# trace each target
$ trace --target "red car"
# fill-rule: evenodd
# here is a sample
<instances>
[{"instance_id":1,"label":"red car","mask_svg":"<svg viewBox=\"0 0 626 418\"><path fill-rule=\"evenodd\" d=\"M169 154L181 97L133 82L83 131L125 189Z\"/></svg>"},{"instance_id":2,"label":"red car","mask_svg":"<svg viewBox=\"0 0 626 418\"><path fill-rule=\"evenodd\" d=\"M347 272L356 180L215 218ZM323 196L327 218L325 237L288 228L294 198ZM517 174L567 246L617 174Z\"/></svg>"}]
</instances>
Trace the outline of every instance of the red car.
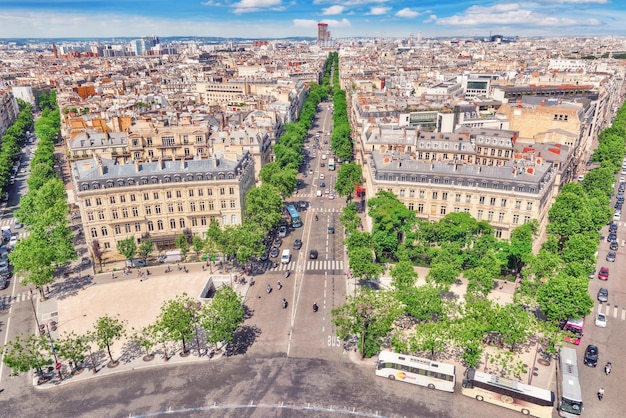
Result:
<instances>
[{"instance_id":1,"label":"red car","mask_svg":"<svg viewBox=\"0 0 626 418\"><path fill-rule=\"evenodd\" d=\"M608 280L609 276L609 271L608 267L601 267L600 271L598 275L598 279L603 280Z\"/></svg>"}]
</instances>

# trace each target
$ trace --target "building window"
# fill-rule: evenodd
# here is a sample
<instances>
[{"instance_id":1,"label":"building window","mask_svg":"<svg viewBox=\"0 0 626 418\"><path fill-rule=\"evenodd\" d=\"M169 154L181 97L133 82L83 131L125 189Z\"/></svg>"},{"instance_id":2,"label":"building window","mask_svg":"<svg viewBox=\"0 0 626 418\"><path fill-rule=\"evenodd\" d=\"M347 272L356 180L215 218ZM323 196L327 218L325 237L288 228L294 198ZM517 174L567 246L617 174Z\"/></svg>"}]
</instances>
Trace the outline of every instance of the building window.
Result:
<instances>
[{"instance_id":1,"label":"building window","mask_svg":"<svg viewBox=\"0 0 626 418\"><path fill-rule=\"evenodd\" d=\"M184 229L185 227L185 220L184 218L180 218L179 221L179 225L181 229Z\"/></svg>"},{"instance_id":2,"label":"building window","mask_svg":"<svg viewBox=\"0 0 626 418\"><path fill-rule=\"evenodd\" d=\"M136 196L135 194L131 194L130 197L131 202L135 202L136 200Z\"/></svg>"},{"instance_id":3,"label":"building window","mask_svg":"<svg viewBox=\"0 0 626 418\"><path fill-rule=\"evenodd\" d=\"M98 211L98 219L100 220L104 220L105 218L105 216L104 211Z\"/></svg>"},{"instance_id":4,"label":"building window","mask_svg":"<svg viewBox=\"0 0 626 418\"><path fill-rule=\"evenodd\" d=\"M514 215L513 216L513 222L511 223L515 224L518 224L519 222L519 216L520 215L516 214Z\"/></svg>"},{"instance_id":5,"label":"building window","mask_svg":"<svg viewBox=\"0 0 626 418\"><path fill-rule=\"evenodd\" d=\"M505 213L503 212L499 212L498 221L499 223L503 223L504 221Z\"/></svg>"},{"instance_id":6,"label":"building window","mask_svg":"<svg viewBox=\"0 0 626 418\"><path fill-rule=\"evenodd\" d=\"M230 202L230 207L231 209L235 209L236 207L236 201L233 199L231 199Z\"/></svg>"},{"instance_id":7,"label":"building window","mask_svg":"<svg viewBox=\"0 0 626 418\"><path fill-rule=\"evenodd\" d=\"M226 188L222 187L220 189L220 195L225 195L225 189Z\"/></svg>"},{"instance_id":8,"label":"building window","mask_svg":"<svg viewBox=\"0 0 626 418\"><path fill-rule=\"evenodd\" d=\"M491 198L490 199L490 205L493 206L496 204L496 199L497 198L493 197Z\"/></svg>"},{"instance_id":9,"label":"building window","mask_svg":"<svg viewBox=\"0 0 626 418\"><path fill-rule=\"evenodd\" d=\"M521 200L516 200L515 203L515 209L520 209L521 207L521 202L522 204Z\"/></svg>"},{"instance_id":10,"label":"building window","mask_svg":"<svg viewBox=\"0 0 626 418\"><path fill-rule=\"evenodd\" d=\"M95 198L95 202L97 206L102 205L102 201L101 198L97 197L99 198Z\"/></svg>"},{"instance_id":11,"label":"building window","mask_svg":"<svg viewBox=\"0 0 626 418\"><path fill-rule=\"evenodd\" d=\"M465 203L471 203L471 196L470 194L466 194L465 197Z\"/></svg>"},{"instance_id":12,"label":"building window","mask_svg":"<svg viewBox=\"0 0 626 418\"><path fill-rule=\"evenodd\" d=\"M106 226L102 226L101 228L101 232L102 236L106 236L108 235L108 231Z\"/></svg>"},{"instance_id":13,"label":"building window","mask_svg":"<svg viewBox=\"0 0 626 418\"><path fill-rule=\"evenodd\" d=\"M235 193L235 189L234 187L230 187L229 189L229 193L230 195L234 195Z\"/></svg>"},{"instance_id":14,"label":"building window","mask_svg":"<svg viewBox=\"0 0 626 418\"><path fill-rule=\"evenodd\" d=\"M454 207L454 209L453 209L455 213L459 213L460 212L460 208L458 207Z\"/></svg>"},{"instance_id":15,"label":"building window","mask_svg":"<svg viewBox=\"0 0 626 418\"><path fill-rule=\"evenodd\" d=\"M404 197L405 195L405 189L400 189L399 191L399 195L400 197Z\"/></svg>"},{"instance_id":16,"label":"building window","mask_svg":"<svg viewBox=\"0 0 626 418\"><path fill-rule=\"evenodd\" d=\"M446 192L442 192L442 200L447 200L448 198L448 193Z\"/></svg>"},{"instance_id":17,"label":"building window","mask_svg":"<svg viewBox=\"0 0 626 418\"><path fill-rule=\"evenodd\" d=\"M135 232L141 232L141 224L137 222L134 224L135 228Z\"/></svg>"},{"instance_id":18,"label":"building window","mask_svg":"<svg viewBox=\"0 0 626 418\"><path fill-rule=\"evenodd\" d=\"M115 225L114 228L114 234L119 235L121 233L121 229L120 225Z\"/></svg>"},{"instance_id":19,"label":"building window","mask_svg":"<svg viewBox=\"0 0 626 418\"><path fill-rule=\"evenodd\" d=\"M221 200L220 203L221 209L226 209L227 205L225 200Z\"/></svg>"},{"instance_id":20,"label":"building window","mask_svg":"<svg viewBox=\"0 0 626 418\"><path fill-rule=\"evenodd\" d=\"M213 190L214 189L211 188L207 189L207 192L208 196L212 196L213 194Z\"/></svg>"},{"instance_id":21,"label":"building window","mask_svg":"<svg viewBox=\"0 0 626 418\"><path fill-rule=\"evenodd\" d=\"M480 196L479 199L479 204L484 204L485 202L485 196Z\"/></svg>"},{"instance_id":22,"label":"building window","mask_svg":"<svg viewBox=\"0 0 626 418\"><path fill-rule=\"evenodd\" d=\"M441 215L445 215L447 210L446 206L441 206L440 209L440 213Z\"/></svg>"},{"instance_id":23,"label":"building window","mask_svg":"<svg viewBox=\"0 0 626 418\"><path fill-rule=\"evenodd\" d=\"M423 213L424 211L424 204L420 203L419 202L417 212L419 213Z\"/></svg>"},{"instance_id":24,"label":"building window","mask_svg":"<svg viewBox=\"0 0 626 418\"><path fill-rule=\"evenodd\" d=\"M122 214L123 218L128 218L129 216L128 208L123 208L122 210Z\"/></svg>"},{"instance_id":25,"label":"building window","mask_svg":"<svg viewBox=\"0 0 626 418\"><path fill-rule=\"evenodd\" d=\"M163 136L162 138L162 142L164 146L174 146L175 144L174 137L172 136Z\"/></svg>"},{"instance_id":26,"label":"building window","mask_svg":"<svg viewBox=\"0 0 626 418\"><path fill-rule=\"evenodd\" d=\"M498 238L502 238L502 230L496 230L495 233L495 237Z\"/></svg>"},{"instance_id":27,"label":"building window","mask_svg":"<svg viewBox=\"0 0 626 418\"><path fill-rule=\"evenodd\" d=\"M180 190L176 190L176 197L178 198L182 198L182 191Z\"/></svg>"},{"instance_id":28,"label":"building window","mask_svg":"<svg viewBox=\"0 0 626 418\"><path fill-rule=\"evenodd\" d=\"M90 230L91 237L93 238L97 238L98 236L97 229L94 227L93 226Z\"/></svg>"},{"instance_id":29,"label":"building window","mask_svg":"<svg viewBox=\"0 0 626 418\"><path fill-rule=\"evenodd\" d=\"M147 224L148 231L152 232L153 230L154 232L154 225L152 221L148 221Z\"/></svg>"},{"instance_id":30,"label":"building window","mask_svg":"<svg viewBox=\"0 0 626 418\"><path fill-rule=\"evenodd\" d=\"M207 220L206 216L203 216L199 219L201 220L201 224L202 226L206 226L207 224Z\"/></svg>"},{"instance_id":31,"label":"building window","mask_svg":"<svg viewBox=\"0 0 626 418\"><path fill-rule=\"evenodd\" d=\"M153 199L158 200L159 198L159 193L157 192L153 192Z\"/></svg>"},{"instance_id":32,"label":"building window","mask_svg":"<svg viewBox=\"0 0 626 418\"><path fill-rule=\"evenodd\" d=\"M527 202L527 210L529 210L529 211L533 209L533 203L531 202Z\"/></svg>"},{"instance_id":33,"label":"building window","mask_svg":"<svg viewBox=\"0 0 626 418\"><path fill-rule=\"evenodd\" d=\"M414 211L414 203L412 202L411 201L408 205L408 209L412 211Z\"/></svg>"},{"instance_id":34,"label":"building window","mask_svg":"<svg viewBox=\"0 0 626 418\"><path fill-rule=\"evenodd\" d=\"M85 199L85 205L86 207L90 207L91 205L91 200L89 199Z\"/></svg>"},{"instance_id":35,"label":"building window","mask_svg":"<svg viewBox=\"0 0 626 418\"><path fill-rule=\"evenodd\" d=\"M198 189L198 196L201 197L203 196L203 189Z\"/></svg>"},{"instance_id":36,"label":"building window","mask_svg":"<svg viewBox=\"0 0 626 418\"><path fill-rule=\"evenodd\" d=\"M116 203L116 199L115 196L110 196L110 204L114 204Z\"/></svg>"},{"instance_id":37,"label":"building window","mask_svg":"<svg viewBox=\"0 0 626 418\"><path fill-rule=\"evenodd\" d=\"M433 193L432 191L432 199L435 200L438 198L438 192L434 191Z\"/></svg>"},{"instance_id":38,"label":"building window","mask_svg":"<svg viewBox=\"0 0 626 418\"><path fill-rule=\"evenodd\" d=\"M236 223L237 225L237 220L236 215L231 215L231 224L235 225Z\"/></svg>"},{"instance_id":39,"label":"building window","mask_svg":"<svg viewBox=\"0 0 626 418\"><path fill-rule=\"evenodd\" d=\"M529 221L530 223L531 218L530 216L524 216L524 224L528 223Z\"/></svg>"},{"instance_id":40,"label":"building window","mask_svg":"<svg viewBox=\"0 0 626 418\"><path fill-rule=\"evenodd\" d=\"M160 232L161 231L164 229L163 221L162 220L158 220L157 223L157 228Z\"/></svg>"},{"instance_id":41,"label":"building window","mask_svg":"<svg viewBox=\"0 0 626 418\"><path fill-rule=\"evenodd\" d=\"M222 225L227 225L228 223L228 219L226 215L223 215L222 218Z\"/></svg>"},{"instance_id":42,"label":"building window","mask_svg":"<svg viewBox=\"0 0 626 418\"><path fill-rule=\"evenodd\" d=\"M191 220L192 227L197 227L198 225L197 217L192 217Z\"/></svg>"},{"instance_id":43,"label":"building window","mask_svg":"<svg viewBox=\"0 0 626 418\"><path fill-rule=\"evenodd\" d=\"M180 213L184 211L183 205L184 204L179 202L178 204L177 202L177 209L179 213Z\"/></svg>"},{"instance_id":44,"label":"building window","mask_svg":"<svg viewBox=\"0 0 626 418\"><path fill-rule=\"evenodd\" d=\"M507 199L501 199L501 207L506 207L507 201Z\"/></svg>"},{"instance_id":45,"label":"building window","mask_svg":"<svg viewBox=\"0 0 626 418\"><path fill-rule=\"evenodd\" d=\"M150 215L152 214L152 210L150 205L146 205L145 207L145 211L146 215Z\"/></svg>"},{"instance_id":46,"label":"building window","mask_svg":"<svg viewBox=\"0 0 626 418\"><path fill-rule=\"evenodd\" d=\"M132 207L132 211L133 217L135 217L139 216L139 214L138 207Z\"/></svg>"},{"instance_id":47,"label":"building window","mask_svg":"<svg viewBox=\"0 0 626 418\"><path fill-rule=\"evenodd\" d=\"M189 197L194 197L194 189L189 189L188 192Z\"/></svg>"},{"instance_id":48,"label":"building window","mask_svg":"<svg viewBox=\"0 0 626 418\"><path fill-rule=\"evenodd\" d=\"M112 219L118 219L119 215L118 216L118 211L117 209L113 209L111 212L112 216Z\"/></svg>"},{"instance_id":49,"label":"building window","mask_svg":"<svg viewBox=\"0 0 626 418\"><path fill-rule=\"evenodd\" d=\"M172 198L172 194L171 191L167 191L166 193L166 197L167 199L171 199Z\"/></svg>"},{"instance_id":50,"label":"building window","mask_svg":"<svg viewBox=\"0 0 626 418\"><path fill-rule=\"evenodd\" d=\"M424 199L425 195L425 191L421 190L419 192L419 198Z\"/></svg>"},{"instance_id":51,"label":"building window","mask_svg":"<svg viewBox=\"0 0 626 418\"><path fill-rule=\"evenodd\" d=\"M143 193L143 199L144 201L148 201L149 199L149 193Z\"/></svg>"},{"instance_id":52,"label":"building window","mask_svg":"<svg viewBox=\"0 0 626 418\"><path fill-rule=\"evenodd\" d=\"M462 194L458 193L456 194L455 195L455 202L460 202L461 200L461 195Z\"/></svg>"},{"instance_id":53,"label":"building window","mask_svg":"<svg viewBox=\"0 0 626 418\"><path fill-rule=\"evenodd\" d=\"M125 195L121 195L119 196L120 200L121 203L125 203L126 201L126 197Z\"/></svg>"},{"instance_id":54,"label":"building window","mask_svg":"<svg viewBox=\"0 0 626 418\"><path fill-rule=\"evenodd\" d=\"M131 225L128 223L126 223L125 226L125 231L126 233L130 233L131 231Z\"/></svg>"},{"instance_id":55,"label":"building window","mask_svg":"<svg viewBox=\"0 0 626 418\"><path fill-rule=\"evenodd\" d=\"M200 211L205 211L205 203L204 201L200 201L199 204ZM209 201L209 206L210 210L214 210L214 208L213 201Z\"/></svg>"},{"instance_id":56,"label":"building window","mask_svg":"<svg viewBox=\"0 0 626 418\"><path fill-rule=\"evenodd\" d=\"M409 191L409 196L410 198L414 198L415 194L415 190L411 189Z\"/></svg>"},{"instance_id":57,"label":"building window","mask_svg":"<svg viewBox=\"0 0 626 418\"><path fill-rule=\"evenodd\" d=\"M94 216L93 212L88 212L87 215L89 221L94 221Z\"/></svg>"},{"instance_id":58,"label":"building window","mask_svg":"<svg viewBox=\"0 0 626 418\"><path fill-rule=\"evenodd\" d=\"M482 220L483 216L483 210L478 210L477 213L477 220Z\"/></svg>"},{"instance_id":59,"label":"building window","mask_svg":"<svg viewBox=\"0 0 626 418\"><path fill-rule=\"evenodd\" d=\"M190 202L190 210L191 212L195 212L196 210L196 203L194 202Z\"/></svg>"},{"instance_id":60,"label":"building window","mask_svg":"<svg viewBox=\"0 0 626 418\"><path fill-rule=\"evenodd\" d=\"M176 228L176 220L174 219L170 219L170 228L171 230L175 230Z\"/></svg>"},{"instance_id":61,"label":"building window","mask_svg":"<svg viewBox=\"0 0 626 418\"><path fill-rule=\"evenodd\" d=\"M161 214L161 205L155 205L155 213L157 214Z\"/></svg>"}]
</instances>

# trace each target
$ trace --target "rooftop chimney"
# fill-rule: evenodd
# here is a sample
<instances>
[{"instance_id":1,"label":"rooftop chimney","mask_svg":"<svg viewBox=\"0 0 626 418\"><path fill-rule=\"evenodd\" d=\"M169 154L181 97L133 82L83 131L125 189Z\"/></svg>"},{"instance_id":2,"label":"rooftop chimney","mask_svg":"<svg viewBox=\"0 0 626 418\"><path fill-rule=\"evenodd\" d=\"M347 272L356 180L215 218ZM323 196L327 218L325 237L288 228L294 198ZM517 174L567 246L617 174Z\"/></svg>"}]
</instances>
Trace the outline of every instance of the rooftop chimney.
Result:
<instances>
[{"instance_id":1,"label":"rooftop chimney","mask_svg":"<svg viewBox=\"0 0 626 418\"><path fill-rule=\"evenodd\" d=\"M135 169L137 173L140 171L140 164L138 159L135 159L134 161Z\"/></svg>"}]
</instances>

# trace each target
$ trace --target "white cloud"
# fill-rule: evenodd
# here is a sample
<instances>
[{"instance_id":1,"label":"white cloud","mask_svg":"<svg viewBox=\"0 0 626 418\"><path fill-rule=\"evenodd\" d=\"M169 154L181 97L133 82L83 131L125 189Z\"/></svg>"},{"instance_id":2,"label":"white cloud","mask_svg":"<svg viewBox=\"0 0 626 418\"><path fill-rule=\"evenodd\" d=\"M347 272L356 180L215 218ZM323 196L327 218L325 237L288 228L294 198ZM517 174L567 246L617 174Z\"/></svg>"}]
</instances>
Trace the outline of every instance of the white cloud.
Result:
<instances>
[{"instance_id":1,"label":"white cloud","mask_svg":"<svg viewBox=\"0 0 626 418\"><path fill-rule=\"evenodd\" d=\"M462 26L499 25L515 25L552 27L582 25L583 26L595 26L600 25L600 21L594 18L580 19L553 16L527 9L523 9L520 4L512 3L508 4L503 4L490 7L472 6L467 9L464 14L441 18L433 18L438 25Z\"/></svg>"},{"instance_id":2,"label":"white cloud","mask_svg":"<svg viewBox=\"0 0 626 418\"><path fill-rule=\"evenodd\" d=\"M283 10L282 0L241 0L240 2L233 4L233 13L237 14L260 11L265 9L278 10Z\"/></svg>"},{"instance_id":3,"label":"white cloud","mask_svg":"<svg viewBox=\"0 0 626 418\"><path fill-rule=\"evenodd\" d=\"M323 9L322 15L337 15L342 14L345 9L345 6L337 5L333 5L333 6Z\"/></svg>"},{"instance_id":4,"label":"white cloud","mask_svg":"<svg viewBox=\"0 0 626 418\"><path fill-rule=\"evenodd\" d=\"M405 8L400 10L394 15L398 17L409 18L413 18L417 17L420 13L412 10L409 8Z\"/></svg>"},{"instance_id":5,"label":"white cloud","mask_svg":"<svg viewBox=\"0 0 626 418\"><path fill-rule=\"evenodd\" d=\"M387 13L390 9L389 7L371 7L370 12L366 14L371 15L383 15Z\"/></svg>"}]
</instances>

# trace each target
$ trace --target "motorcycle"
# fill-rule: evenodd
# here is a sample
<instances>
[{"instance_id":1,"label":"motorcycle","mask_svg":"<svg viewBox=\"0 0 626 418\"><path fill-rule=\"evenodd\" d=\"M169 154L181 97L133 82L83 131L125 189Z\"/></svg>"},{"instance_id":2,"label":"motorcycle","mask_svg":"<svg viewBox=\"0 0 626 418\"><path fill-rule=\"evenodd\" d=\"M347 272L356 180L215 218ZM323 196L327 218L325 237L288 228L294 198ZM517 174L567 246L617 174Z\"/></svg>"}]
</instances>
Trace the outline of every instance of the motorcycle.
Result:
<instances>
[{"instance_id":1,"label":"motorcycle","mask_svg":"<svg viewBox=\"0 0 626 418\"><path fill-rule=\"evenodd\" d=\"M319 220L318 215L315 215L315 221L318 221Z\"/></svg>"},{"instance_id":2,"label":"motorcycle","mask_svg":"<svg viewBox=\"0 0 626 418\"><path fill-rule=\"evenodd\" d=\"M612 366L611 362L608 362L605 366L605 374L608 375L612 372L611 371Z\"/></svg>"},{"instance_id":3,"label":"motorcycle","mask_svg":"<svg viewBox=\"0 0 626 418\"><path fill-rule=\"evenodd\" d=\"M287 270L285 273L285 278L288 278L290 275L290 270Z\"/></svg>"},{"instance_id":4,"label":"motorcycle","mask_svg":"<svg viewBox=\"0 0 626 418\"><path fill-rule=\"evenodd\" d=\"M319 309L317 304L315 302L313 305L313 311L315 312L319 311L317 310Z\"/></svg>"},{"instance_id":5,"label":"motorcycle","mask_svg":"<svg viewBox=\"0 0 626 418\"><path fill-rule=\"evenodd\" d=\"M266 291L268 294L271 293L272 289L272 287L268 284L266 287Z\"/></svg>"},{"instance_id":6,"label":"motorcycle","mask_svg":"<svg viewBox=\"0 0 626 418\"><path fill-rule=\"evenodd\" d=\"M604 393L604 389L602 388L600 388L597 393L598 399L601 401L603 399Z\"/></svg>"},{"instance_id":7,"label":"motorcycle","mask_svg":"<svg viewBox=\"0 0 626 418\"><path fill-rule=\"evenodd\" d=\"M288 305L288 304L287 300L283 298L282 303L283 310L284 309L286 309Z\"/></svg>"},{"instance_id":8,"label":"motorcycle","mask_svg":"<svg viewBox=\"0 0 626 418\"><path fill-rule=\"evenodd\" d=\"M279 290L282 289L283 286L281 282L279 281L278 280L277 285Z\"/></svg>"}]
</instances>

